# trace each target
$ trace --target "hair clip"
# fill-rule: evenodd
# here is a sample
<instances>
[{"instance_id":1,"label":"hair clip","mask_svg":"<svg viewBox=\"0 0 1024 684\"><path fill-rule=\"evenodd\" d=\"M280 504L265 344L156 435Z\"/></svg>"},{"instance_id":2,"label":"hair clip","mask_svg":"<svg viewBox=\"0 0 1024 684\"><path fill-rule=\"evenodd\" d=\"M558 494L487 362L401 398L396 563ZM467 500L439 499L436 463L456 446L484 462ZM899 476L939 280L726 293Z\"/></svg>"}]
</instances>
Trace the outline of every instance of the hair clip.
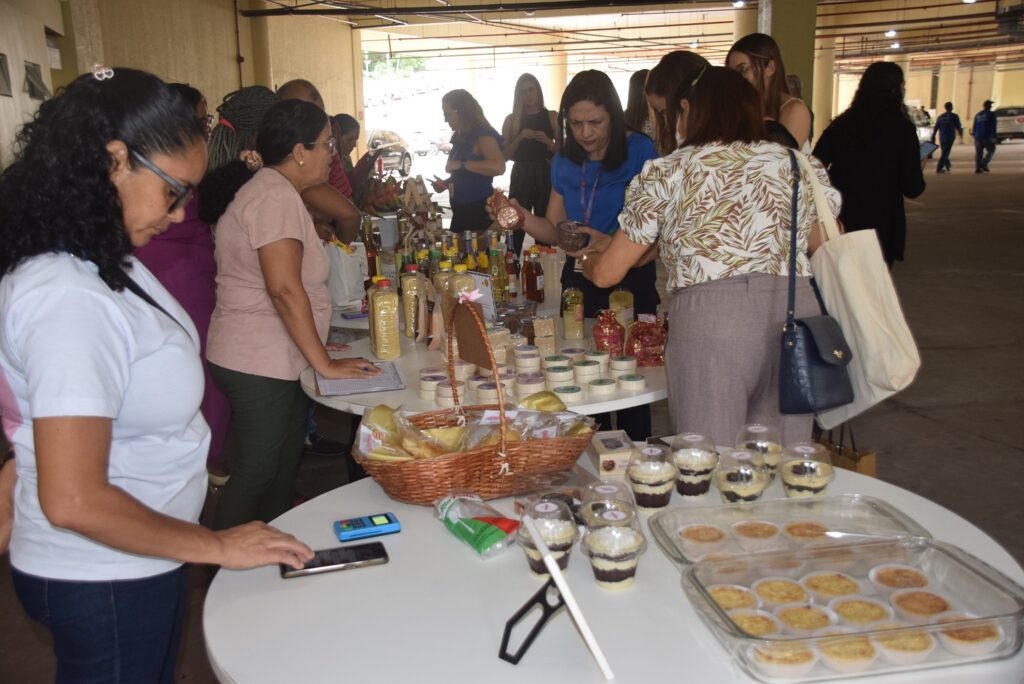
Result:
<instances>
[{"instance_id":1,"label":"hair clip","mask_svg":"<svg viewBox=\"0 0 1024 684\"><path fill-rule=\"evenodd\" d=\"M240 154L240 158L246 165L249 170L253 172L258 171L263 165L263 161L261 155L255 150L245 150Z\"/></svg>"},{"instance_id":2,"label":"hair clip","mask_svg":"<svg viewBox=\"0 0 1024 684\"><path fill-rule=\"evenodd\" d=\"M96 80L101 81L111 79L114 77L114 70L101 64L96 64L93 68L93 75Z\"/></svg>"}]
</instances>

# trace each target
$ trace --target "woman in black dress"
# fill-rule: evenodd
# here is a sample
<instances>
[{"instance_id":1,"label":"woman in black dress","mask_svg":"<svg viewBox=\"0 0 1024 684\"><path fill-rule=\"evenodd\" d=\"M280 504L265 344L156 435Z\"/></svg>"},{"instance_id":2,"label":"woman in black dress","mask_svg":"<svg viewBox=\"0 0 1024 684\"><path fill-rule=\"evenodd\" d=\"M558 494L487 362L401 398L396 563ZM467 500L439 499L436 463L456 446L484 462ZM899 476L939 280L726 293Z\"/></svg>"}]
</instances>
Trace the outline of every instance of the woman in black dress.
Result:
<instances>
[{"instance_id":1,"label":"woman in black dress","mask_svg":"<svg viewBox=\"0 0 1024 684\"><path fill-rule=\"evenodd\" d=\"M555 134L557 123L557 113L545 108L542 89L536 77L529 73L524 73L518 79L515 88L513 111L504 121L502 134L506 142L505 157L513 162L509 195L525 209L538 215L545 215L551 188L550 175L551 171L550 160L556 149ZM521 230L513 233L514 249L517 254L521 251L524 235Z\"/></svg>"}]
</instances>

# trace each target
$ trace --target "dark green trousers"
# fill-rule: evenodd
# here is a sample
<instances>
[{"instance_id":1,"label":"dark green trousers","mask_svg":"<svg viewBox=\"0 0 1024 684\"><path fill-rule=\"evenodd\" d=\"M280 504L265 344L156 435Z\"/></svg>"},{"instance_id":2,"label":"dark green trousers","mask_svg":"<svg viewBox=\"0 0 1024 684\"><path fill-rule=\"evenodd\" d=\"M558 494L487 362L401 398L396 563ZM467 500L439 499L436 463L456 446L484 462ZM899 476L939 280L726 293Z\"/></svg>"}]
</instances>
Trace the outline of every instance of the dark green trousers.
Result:
<instances>
[{"instance_id":1,"label":"dark green trousers","mask_svg":"<svg viewBox=\"0 0 1024 684\"><path fill-rule=\"evenodd\" d=\"M232 412L228 435L231 476L221 493L213 521L213 529L224 529L255 520L269 522L292 507L298 464L303 451L305 425L308 401L297 380L287 381L233 371L210 363L212 377L230 400Z\"/></svg>"}]
</instances>

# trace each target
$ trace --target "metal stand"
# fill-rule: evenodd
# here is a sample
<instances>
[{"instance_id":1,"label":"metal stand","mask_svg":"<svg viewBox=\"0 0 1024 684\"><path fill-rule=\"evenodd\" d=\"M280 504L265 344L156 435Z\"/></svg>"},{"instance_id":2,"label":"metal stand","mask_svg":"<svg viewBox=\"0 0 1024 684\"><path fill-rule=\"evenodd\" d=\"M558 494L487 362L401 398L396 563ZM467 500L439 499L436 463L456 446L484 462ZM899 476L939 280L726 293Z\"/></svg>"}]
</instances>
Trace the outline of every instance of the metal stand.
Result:
<instances>
[{"instance_id":1,"label":"metal stand","mask_svg":"<svg viewBox=\"0 0 1024 684\"><path fill-rule=\"evenodd\" d=\"M566 605L565 601L554 580L550 577L542 588L533 595L506 623L499 652L499 657L513 664L518 664L549 619L562 607ZM542 610L542 614L518 649L514 654L507 651L513 629L534 607L539 605ZM548 602L548 592L554 589L557 600L553 605Z\"/></svg>"}]
</instances>

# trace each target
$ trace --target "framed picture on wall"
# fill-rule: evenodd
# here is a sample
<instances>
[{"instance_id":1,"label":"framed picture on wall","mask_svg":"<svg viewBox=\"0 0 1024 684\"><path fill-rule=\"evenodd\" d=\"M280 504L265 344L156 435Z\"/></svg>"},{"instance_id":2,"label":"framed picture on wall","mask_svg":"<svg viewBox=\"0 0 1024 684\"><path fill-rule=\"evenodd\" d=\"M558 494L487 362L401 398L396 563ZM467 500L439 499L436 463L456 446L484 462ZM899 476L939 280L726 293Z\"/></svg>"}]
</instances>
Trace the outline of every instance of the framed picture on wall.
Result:
<instances>
[{"instance_id":1,"label":"framed picture on wall","mask_svg":"<svg viewBox=\"0 0 1024 684\"><path fill-rule=\"evenodd\" d=\"M42 72L39 64L25 61L25 91L31 99L40 100L44 100L51 95L43 79Z\"/></svg>"},{"instance_id":2,"label":"framed picture on wall","mask_svg":"<svg viewBox=\"0 0 1024 684\"><path fill-rule=\"evenodd\" d=\"M6 54L0 53L0 96L13 97L10 74L8 66L8 62Z\"/></svg>"}]
</instances>

